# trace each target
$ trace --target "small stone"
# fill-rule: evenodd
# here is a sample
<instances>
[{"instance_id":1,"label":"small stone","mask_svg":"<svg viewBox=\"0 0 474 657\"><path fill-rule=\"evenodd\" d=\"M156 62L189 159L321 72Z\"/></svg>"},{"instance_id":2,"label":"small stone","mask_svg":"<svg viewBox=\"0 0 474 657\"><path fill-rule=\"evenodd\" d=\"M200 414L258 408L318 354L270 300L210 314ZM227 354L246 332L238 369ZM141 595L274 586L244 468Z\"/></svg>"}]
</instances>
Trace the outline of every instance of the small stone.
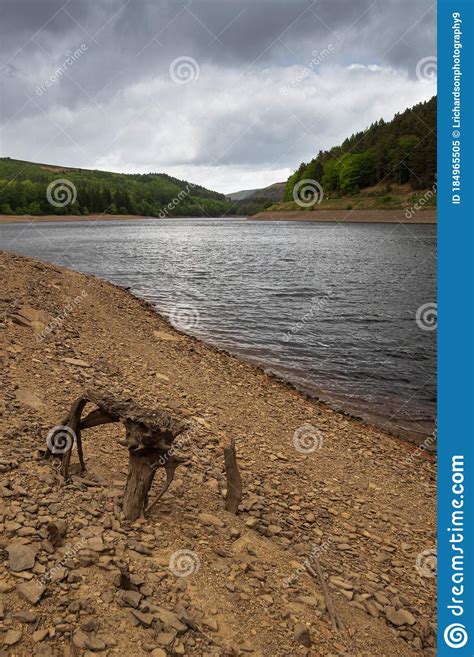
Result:
<instances>
[{"instance_id":1,"label":"small stone","mask_svg":"<svg viewBox=\"0 0 474 657\"><path fill-rule=\"evenodd\" d=\"M37 580L35 581L24 582L17 585L17 592L24 598L29 602L34 605L38 603L47 588L39 581Z\"/></svg>"},{"instance_id":2,"label":"small stone","mask_svg":"<svg viewBox=\"0 0 474 657\"><path fill-rule=\"evenodd\" d=\"M389 605L389 600L385 594L380 591L377 591L374 593L374 597L378 603L385 607Z\"/></svg>"},{"instance_id":3,"label":"small stone","mask_svg":"<svg viewBox=\"0 0 474 657\"><path fill-rule=\"evenodd\" d=\"M51 574L51 581L55 582L59 582L64 580L66 578L67 574L67 570L63 567L56 567L52 569Z\"/></svg>"},{"instance_id":4,"label":"small stone","mask_svg":"<svg viewBox=\"0 0 474 657\"><path fill-rule=\"evenodd\" d=\"M3 640L4 645L8 646L12 646L19 642L22 636L22 631L21 629L17 630L11 629L9 630L8 630Z\"/></svg>"},{"instance_id":5,"label":"small stone","mask_svg":"<svg viewBox=\"0 0 474 657\"><path fill-rule=\"evenodd\" d=\"M88 639L89 645L89 649L93 652L100 652L106 649L106 645L104 641L100 638L95 636L89 636Z\"/></svg>"},{"instance_id":6,"label":"small stone","mask_svg":"<svg viewBox=\"0 0 474 657\"><path fill-rule=\"evenodd\" d=\"M349 582L340 578L333 576L331 577L330 578L330 583L334 586L338 588L347 590L351 590L354 588L352 583Z\"/></svg>"},{"instance_id":7,"label":"small stone","mask_svg":"<svg viewBox=\"0 0 474 657\"><path fill-rule=\"evenodd\" d=\"M33 623L37 621L38 616L36 613L27 611L20 611L14 614L14 618L19 621L25 623Z\"/></svg>"},{"instance_id":8,"label":"small stone","mask_svg":"<svg viewBox=\"0 0 474 657\"><path fill-rule=\"evenodd\" d=\"M96 632L99 630L100 624L99 620L96 618L91 618L81 624L81 629L86 632Z\"/></svg>"},{"instance_id":9,"label":"small stone","mask_svg":"<svg viewBox=\"0 0 474 657\"><path fill-rule=\"evenodd\" d=\"M252 529L254 529L258 524L260 519L253 517L246 519L246 526Z\"/></svg>"},{"instance_id":10,"label":"small stone","mask_svg":"<svg viewBox=\"0 0 474 657\"><path fill-rule=\"evenodd\" d=\"M124 591L122 595L122 600L125 606L129 606L136 609L138 606L142 597L142 596L139 592L131 591Z\"/></svg>"},{"instance_id":11,"label":"small stone","mask_svg":"<svg viewBox=\"0 0 474 657\"><path fill-rule=\"evenodd\" d=\"M142 625L146 627L150 627L154 619L154 618L153 614L141 612L133 608L132 612L133 614Z\"/></svg>"},{"instance_id":12,"label":"small stone","mask_svg":"<svg viewBox=\"0 0 474 657\"><path fill-rule=\"evenodd\" d=\"M182 623L179 618L176 614L164 608L160 608L155 612L155 616L166 626L170 627L178 632L178 634L183 633L187 631L187 626Z\"/></svg>"},{"instance_id":13,"label":"small stone","mask_svg":"<svg viewBox=\"0 0 474 657\"><path fill-rule=\"evenodd\" d=\"M66 533L66 525L65 521L59 520L56 522L52 522L48 523L47 529L48 533L48 539L54 547L58 547L62 542L63 537Z\"/></svg>"},{"instance_id":14,"label":"small stone","mask_svg":"<svg viewBox=\"0 0 474 657\"><path fill-rule=\"evenodd\" d=\"M225 523L218 517L214 515L207 513L200 513L198 518L203 524L210 525L220 528L225 527Z\"/></svg>"},{"instance_id":15,"label":"small stone","mask_svg":"<svg viewBox=\"0 0 474 657\"><path fill-rule=\"evenodd\" d=\"M411 625L415 624L416 620L414 616L409 611L405 609L397 610L393 607L388 607L384 610L386 618L394 625L397 626L407 625Z\"/></svg>"},{"instance_id":16,"label":"small stone","mask_svg":"<svg viewBox=\"0 0 474 657\"><path fill-rule=\"evenodd\" d=\"M35 563L36 553L31 547L18 543L11 543L7 548L9 559L9 566L12 571L19 572L33 568Z\"/></svg>"},{"instance_id":17,"label":"small stone","mask_svg":"<svg viewBox=\"0 0 474 657\"><path fill-rule=\"evenodd\" d=\"M66 357L62 359L65 363L85 368L90 368L91 366L89 363L81 359Z\"/></svg>"},{"instance_id":18,"label":"small stone","mask_svg":"<svg viewBox=\"0 0 474 657\"><path fill-rule=\"evenodd\" d=\"M151 657L167 657L167 654L163 649L159 648L155 648L151 653Z\"/></svg>"},{"instance_id":19,"label":"small stone","mask_svg":"<svg viewBox=\"0 0 474 657\"><path fill-rule=\"evenodd\" d=\"M88 649L90 646L89 638L87 634L79 629L74 632L72 639L74 646L80 649Z\"/></svg>"},{"instance_id":20,"label":"small stone","mask_svg":"<svg viewBox=\"0 0 474 657\"><path fill-rule=\"evenodd\" d=\"M175 639L176 637L176 633L174 632L160 632L157 636L156 638L157 642L161 645L166 646L170 645Z\"/></svg>"},{"instance_id":21,"label":"small stone","mask_svg":"<svg viewBox=\"0 0 474 657\"><path fill-rule=\"evenodd\" d=\"M129 548L140 554L147 556L151 556L154 552L148 547L142 543L135 541L130 541L129 544Z\"/></svg>"},{"instance_id":22,"label":"small stone","mask_svg":"<svg viewBox=\"0 0 474 657\"><path fill-rule=\"evenodd\" d=\"M39 629L34 632L33 633L32 638L35 643L38 643L42 641L47 637L49 633L49 629Z\"/></svg>"},{"instance_id":23,"label":"small stone","mask_svg":"<svg viewBox=\"0 0 474 657\"><path fill-rule=\"evenodd\" d=\"M100 536L95 536L93 537L88 539L87 544L89 548L93 551L98 552L102 552L106 549L102 539Z\"/></svg>"},{"instance_id":24,"label":"small stone","mask_svg":"<svg viewBox=\"0 0 474 657\"><path fill-rule=\"evenodd\" d=\"M306 647L310 647L312 643L309 631L307 627L301 624L297 624L294 629L294 634L295 640Z\"/></svg>"}]
</instances>

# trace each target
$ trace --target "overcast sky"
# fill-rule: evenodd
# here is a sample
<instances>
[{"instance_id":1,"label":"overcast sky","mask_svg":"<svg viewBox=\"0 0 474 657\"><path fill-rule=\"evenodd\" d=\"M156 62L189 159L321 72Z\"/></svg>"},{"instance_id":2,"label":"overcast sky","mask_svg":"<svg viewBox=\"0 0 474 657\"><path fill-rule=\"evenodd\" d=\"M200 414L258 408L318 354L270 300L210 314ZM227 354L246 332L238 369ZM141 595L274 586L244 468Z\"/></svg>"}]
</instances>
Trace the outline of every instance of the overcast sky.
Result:
<instances>
[{"instance_id":1,"label":"overcast sky","mask_svg":"<svg viewBox=\"0 0 474 657\"><path fill-rule=\"evenodd\" d=\"M164 172L225 192L262 186L286 178L299 164L380 118L390 119L394 113L436 94L432 63L436 54L436 4L425 0L142 0L0 0L1 125L0 154L20 159L125 172Z\"/></svg>"}]
</instances>

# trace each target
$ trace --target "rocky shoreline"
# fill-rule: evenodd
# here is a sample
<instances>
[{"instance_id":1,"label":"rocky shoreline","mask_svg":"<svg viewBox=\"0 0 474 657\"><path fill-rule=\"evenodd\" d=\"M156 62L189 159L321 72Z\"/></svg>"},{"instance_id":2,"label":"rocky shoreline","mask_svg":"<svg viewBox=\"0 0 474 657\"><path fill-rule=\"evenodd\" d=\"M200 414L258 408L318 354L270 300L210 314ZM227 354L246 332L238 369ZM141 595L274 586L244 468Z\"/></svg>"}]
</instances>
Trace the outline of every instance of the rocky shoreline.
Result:
<instances>
[{"instance_id":1,"label":"rocky shoreline","mask_svg":"<svg viewBox=\"0 0 474 657\"><path fill-rule=\"evenodd\" d=\"M1 253L3 386L0 444L0 638L5 656L72 657L79 655L197 655L205 657L228 655L349 657L434 655L435 581L433 569L436 534L435 465L424 453L364 422L346 417L299 393L253 366L174 330L145 303L107 282L14 254ZM123 432L116 424L91 429L85 434L86 475L76 470L65 484L54 463L41 457L49 430L60 423L73 400L91 385L150 407L186 416L190 426L179 449L190 458L162 500L145 519L127 523L120 510L127 469L126 450L117 443ZM238 516L224 511L225 480L221 448L234 437L245 491ZM321 585L310 573L315 558L321 563L337 610L346 628L342 633L332 627Z\"/></svg>"},{"instance_id":2,"label":"rocky shoreline","mask_svg":"<svg viewBox=\"0 0 474 657\"><path fill-rule=\"evenodd\" d=\"M299 221L341 223L382 223L395 224L399 223L406 224L437 224L437 216L436 209L428 209L411 212L411 216L407 217L405 210L396 209L388 210L354 210L316 209L313 211L267 211L261 212L248 219L255 220L282 221Z\"/></svg>"}]
</instances>

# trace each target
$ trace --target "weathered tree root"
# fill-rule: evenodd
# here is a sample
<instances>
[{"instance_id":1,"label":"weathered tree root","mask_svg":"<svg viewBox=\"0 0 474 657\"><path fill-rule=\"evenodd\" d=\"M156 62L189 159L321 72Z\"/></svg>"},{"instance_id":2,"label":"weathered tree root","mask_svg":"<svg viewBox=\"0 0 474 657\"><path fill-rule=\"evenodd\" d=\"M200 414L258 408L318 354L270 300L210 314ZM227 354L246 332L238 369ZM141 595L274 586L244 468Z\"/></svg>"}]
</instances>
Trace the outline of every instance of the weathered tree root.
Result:
<instances>
[{"instance_id":1,"label":"weathered tree root","mask_svg":"<svg viewBox=\"0 0 474 657\"><path fill-rule=\"evenodd\" d=\"M167 462L164 466L166 473L166 480L162 488L155 499L146 509L146 513L150 512L154 508L157 503L163 496L166 492L173 481L176 468L181 464L187 462L187 459L179 457L174 455L170 456Z\"/></svg>"},{"instance_id":2,"label":"weathered tree root","mask_svg":"<svg viewBox=\"0 0 474 657\"><path fill-rule=\"evenodd\" d=\"M129 455L128 475L123 496L122 509L125 518L132 521L151 511L166 492L173 481L176 468L188 460L176 455L173 450L173 440L189 427L183 419L173 417L164 411L151 411L137 406L130 401L124 402L110 396L93 391L87 391L73 403L69 412L58 429L69 432L74 436L82 472L86 471L82 442L81 431L104 424L121 422L125 425L126 436L117 442L128 449ZM225 468L227 482L226 511L236 514L242 497L242 483L236 457L235 442L232 438L229 445L224 448ZM59 457L61 461L60 472L66 481L68 477L73 445L73 443L61 453L48 444L45 458ZM154 501L147 507L149 493L158 467L164 467L166 474L166 481ZM97 407L80 420L84 408L89 401Z\"/></svg>"},{"instance_id":3,"label":"weathered tree root","mask_svg":"<svg viewBox=\"0 0 474 657\"><path fill-rule=\"evenodd\" d=\"M118 442L129 449L129 464L128 475L123 498L122 510L128 521L142 517L148 500L148 494L158 467L164 467L167 473L167 478L164 489L160 493L152 507L168 488L174 478L174 470L184 460L170 453L174 439L188 427L183 420L174 418L164 411L151 411L138 407L130 402L123 402L112 397L92 391L88 391L74 402L68 414L64 419L61 426L70 429L75 438L82 473L85 469L81 430L113 422L123 422L126 430L125 440ZM68 480L73 443L59 456L61 460L60 473ZM81 421L82 412L88 401L99 407L92 411ZM48 445L46 458L59 455Z\"/></svg>"}]
</instances>

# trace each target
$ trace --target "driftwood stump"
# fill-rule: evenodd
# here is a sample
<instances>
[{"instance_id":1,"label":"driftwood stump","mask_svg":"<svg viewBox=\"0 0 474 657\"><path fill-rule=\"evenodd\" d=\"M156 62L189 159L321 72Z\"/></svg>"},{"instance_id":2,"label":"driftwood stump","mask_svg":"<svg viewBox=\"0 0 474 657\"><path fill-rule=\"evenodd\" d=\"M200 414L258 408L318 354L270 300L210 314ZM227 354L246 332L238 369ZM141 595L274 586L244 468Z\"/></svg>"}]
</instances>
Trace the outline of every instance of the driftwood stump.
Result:
<instances>
[{"instance_id":1,"label":"driftwood stump","mask_svg":"<svg viewBox=\"0 0 474 657\"><path fill-rule=\"evenodd\" d=\"M125 438L117 442L129 451L128 475L123 496L122 508L125 518L132 521L143 516L145 511L151 510L168 489L173 480L176 468L188 460L175 454L174 439L189 427L182 417L173 417L167 412L157 410L153 411L142 408L130 401L121 401L112 396L93 391L87 391L73 403L61 425L54 427L48 436L46 458L56 457L61 459L60 473L68 480L72 449L76 443L82 473L86 471L82 443L82 432L87 429L104 424L120 422L125 426ZM236 514L242 497L242 483L236 457L235 441L233 440L224 449L225 472L227 481L226 510ZM166 471L166 481L154 501L148 505L148 497L156 472L161 467ZM97 407L81 419L83 410L89 402Z\"/></svg>"},{"instance_id":2,"label":"driftwood stump","mask_svg":"<svg viewBox=\"0 0 474 657\"><path fill-rule=\"evenodd\" d=\"M62 425L56 427L49 433L46 457L61 457L61 472L66 480L69 475L69 468L73 444L76 443L82 472L85 472L81 431L96 426L113 422L122 422L125 426L126 432L125 439L117 441L129 451L128 475L123 498L122 508L125 518L132 521L142 516L147 505L149 492L157 469L162 466L166 472L166 483L151 507L162 496L171 483L176 467L186 460L176 456L172 449L174 439L188 427L181 418L176 419L165 411L151 411L137 406L131 402L125 402L93 391L89 391L74 402ZM97 408L93 410L81 421L81 413L88 402L95 404Z\"/></svg>"},{"instance_id":3,"label":"driftwood stump","mask_svg":"<svg viewBox=\"0 0 474 657\"><path fill-rule=\"evenodd\" d=\"M235 440L233 438L229 445L224 448L224 456L226 477L227 483L226 502L225 509L231 513L236 514L242 497L242 482L236 456Z\"/></svg>"}]
</instances>

